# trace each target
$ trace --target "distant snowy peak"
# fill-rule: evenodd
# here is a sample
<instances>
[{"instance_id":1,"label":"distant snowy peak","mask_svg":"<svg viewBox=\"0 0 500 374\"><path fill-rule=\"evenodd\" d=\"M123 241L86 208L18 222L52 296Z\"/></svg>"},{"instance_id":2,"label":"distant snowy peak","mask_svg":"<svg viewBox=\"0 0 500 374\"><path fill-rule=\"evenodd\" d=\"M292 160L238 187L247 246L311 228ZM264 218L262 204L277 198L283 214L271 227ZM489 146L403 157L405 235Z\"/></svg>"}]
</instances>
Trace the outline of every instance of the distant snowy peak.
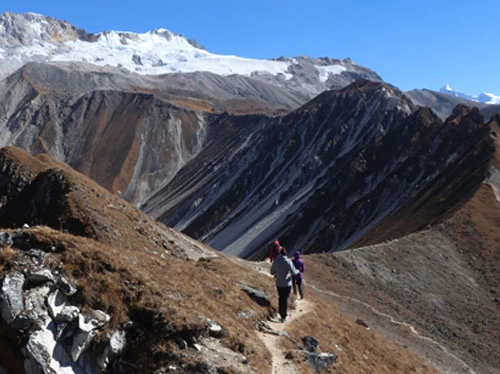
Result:
<instances>
[{"instance_id":1,"label":"distant snowy peak","mask_svg":"<svg viewBox=\"0 0 500 374\"><path fill-rule=\"evenodd\" d=\"M482 93L476 96L465 94L452 88L449 84L448 84L443 87L440 90L441 93L445 93L453 96L458 97L472 101L478 102L486 104L500 104L500 96L495 95L490 93Z\"/></svg>"},{"instance_id":2,"label":"distant snowy peak","mask_svg":"<svg viewBox=\"0 0 500 374\"><path fill-rule=\"evenodd\" d=\"M162 28L143 33L108 31L93 35L66 22L34 13L16 14L5 12L0 17L0 79L28 62L81 62L101 67L111 67L138 74L149 75L156 75L172 73L209 72L225 76L236 74L250 76L312 93L317 93L327 89L342 87L359 78L382 80L379 76L371 70L355 64L350 59L338 60L327 58L314 59L305 56L267 60L261 60L228 55L217 55L208 51L195 41Z\"/></svg>"},{"instance_id":3,"label":"distant snowy peak","mask_svg":"<svg viewBox=\"0 0 500 374\"><path fill-rule=\"evenodd\" d=\"M500 104L500 96L495 95L491 93L482 93L477 96L479 102L482 102L488 104Z\"/></svg>"}]
</instances>

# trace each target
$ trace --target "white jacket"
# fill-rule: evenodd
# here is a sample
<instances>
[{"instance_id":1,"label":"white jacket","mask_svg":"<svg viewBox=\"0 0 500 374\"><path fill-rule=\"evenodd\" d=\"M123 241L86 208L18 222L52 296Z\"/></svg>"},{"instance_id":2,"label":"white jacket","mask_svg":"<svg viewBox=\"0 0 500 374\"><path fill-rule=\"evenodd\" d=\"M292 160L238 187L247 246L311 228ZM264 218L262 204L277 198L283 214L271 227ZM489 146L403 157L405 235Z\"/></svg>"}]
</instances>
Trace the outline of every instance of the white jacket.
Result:
<instances>
[{"instance_id":1,"label":"white jacket","mask_svg":"<svg viewBox=\"0 0 500 374\"><path fill-rule=\"evenodd\" d=\"M273 262L270 270L271 274L275 276L276 280L276 287L292 287L292 274L296 276L299 272L294 266L292 262L289 258L285 256L280 254Z\"/></svg>"}]
</instances>

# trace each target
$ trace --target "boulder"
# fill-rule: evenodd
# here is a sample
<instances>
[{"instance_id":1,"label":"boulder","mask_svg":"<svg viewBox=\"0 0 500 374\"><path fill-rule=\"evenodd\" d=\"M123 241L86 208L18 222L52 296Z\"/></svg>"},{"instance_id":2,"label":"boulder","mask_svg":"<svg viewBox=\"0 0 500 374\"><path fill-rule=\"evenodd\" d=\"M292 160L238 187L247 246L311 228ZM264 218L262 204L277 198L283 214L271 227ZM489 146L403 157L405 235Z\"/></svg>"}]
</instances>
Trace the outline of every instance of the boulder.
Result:
<instances>
[{"instance_id":1,"label":"boulder","mask_svg":"<svg viewBox=\"0 0 500 374\"><path fill-rule=\"evenodd\" d=\"M29 272L26 276L26 279L28 287L32 287L41 285L45 283L51 282L53 283L55 282L55 278L51 271L48 269L41 269L33 272Z\"/></svg>"},{"instance_id":2,"label":"boulder","mask_svg":"<svg viewBox=\"0 0 500 374\"><path fill-rule=\"evenodd\" d=\"M221 326L217 323L213 321L209 320L208 322L209 326L209 334L211 337L220 338L223 336L223 330Z\"/></svg>"},{"instance_id":3,"label":"boulder","mask_svg":"<svg viewBox=\"0 0 500 374\"><path fill-rule=\"evenodd\" d=\"M62 345L55 340L56 332L56 326L47 314L38 319L39 329L31 333L27 343L22 349L25 359L25 373L48 373L69 374L84 373L72 360Z\"/></svg>"},{"instance_id":4,"label":"boulder","mask_svg":"<svg viewBox=\"0 0 500 374\"><path fill-rule=\"evenodd\" d=\"M305 362L316 372L327 371L330 365L338 359L338 356L332 353L314 353L305 351Z\"/></svg>"},{"instance_id":5,"label":"boulder","mask_svg":"<svg viewBox=\"0 0 500 374\"><path fill-rule=\"evenodd\" d=\"M107 314L104 312L100 310L90 310L86 312L86 316L84 316L83 320L85 324L91 324L94 328L95 329L103 327L104 325L110 321L111 317ZM82 319L80 317L79 322L79 327L81 328Z\"/></svg>"},{"instance_id":6,"label":"boulder","mask_svg":"<svg viewBox=\"0 0 500 374\"><path fill-rule=\"evenodd\" d=\"M83 352L88 348L94 337L98 332L94 330L80 330L76 335L73 340L71 351L71 356L73 361L77 362Z\"/></svg>"},{"instance_id":7,"label":"boulder","mask_svg":"<svg viewBox=\"0 0 500 374\"><path fill-rule=\"evenodd\" d=\"M52 319L57 320L59 315L63 312L68 303L68 299L63 293L58 290L60 289L56 289L47 296L47 305L49 313Z\"/></svg>"},{"instance_id":8,"label":"boulder","mask_svg":"<svg viewBox=\"0 0 500 374\"><path fill-rule=\"evenodd\" d=\"M0 290L0 305L2 318L9 324L22 312L23 308L23 295L22 295L25 278L21 273L10 273L3 278Z\"/></svg>"},{"instance_id":9,"label":"boulder","mask_svg":"<svg viewBox=\"0 0 500 374\"><path fill-rule=\"evenodd\" d=\"M356 322L357 324L366 328L367 329L369 329L369 325L368 327L367 323L360 319L357 319Z\"/></svg>"},{"instance_id":10,"label":"boulder","mask_svg":"<svg viewBox=\"0 0 500 374\"><path fill-rule=\"evenodd\" d=\"M91 310L86 318L83 314L79 314L78 319L78 328L79 330L74 337L71 352L72 359L76 362L84 351L88 348L94 337L97 333L97 329L105 325L110 320L110 316L103 312L98 310Z\"/></svg>"},{"instance_id":11,"label":"boulder","mask_svg":"<svg viewBox=\"0 0 500 374\"><path fill-rule=\"evenodd\" d=\"M262 306L269 307L270 307L270 296L268 295L264 292L260 290L250 287L247 285L243 283L238 283L239 287L253 300L258 304Z\"/></svg>"},{"instance_id":12,"label":"boulder","mask_svg":"<svg viewBox=\"0 0 500 374\"><path fill-rule=\"evenodd\" d=\"M103 370L117 357L123 352L126 346L126 333L123 331L116 331L111 337L108 345L105 349L104 353L99 361L99 365Z\"/></svg>"},{"instance_id":13,"label":"boulder","mask_svg":"<svg viewBox=\"0 0 500 374\"><path fill-rule=\"evenodd\" d=\"M0 247L12 246L13 244L13 240L11 235L9 234L11 233L4 232L0 232Z\"/></svg>"},{"instance_id":14,"label":"boulder","mask_svg":"<svg viewBox=\"0 0 500 374\"><path fill-rule=\"evenodd\" d=\"M305 336L301 338L301 339L305 349L309 352L313 353L317 351L319 345L319 341L315 338L311 336Z\"/></svg>"},{"instance_id":15,"label":"boulder","mask_svg":"<svg viewBox=\"0 0 500 374\"><path fill-rule=\"evenodd\" d=\"M62 276L58 278L57 284L58 288L67 296L71 296L75 294L78 290L72 285L69 282L65 277Z\"/></svg>"}]
</instances>

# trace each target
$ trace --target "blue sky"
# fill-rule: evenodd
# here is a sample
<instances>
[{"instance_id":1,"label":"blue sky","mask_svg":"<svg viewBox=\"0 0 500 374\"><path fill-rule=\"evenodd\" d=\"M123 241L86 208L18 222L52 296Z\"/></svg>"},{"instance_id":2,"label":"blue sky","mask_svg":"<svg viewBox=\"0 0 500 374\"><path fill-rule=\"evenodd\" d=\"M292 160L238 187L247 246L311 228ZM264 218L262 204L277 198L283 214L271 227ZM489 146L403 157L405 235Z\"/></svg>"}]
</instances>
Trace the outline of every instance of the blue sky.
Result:
<instances>
[{"instance_id":1,"label":"blue sky","mask_svg":"<svg viewBox=\"0 0 500 374\"><path fill-rule=\"evenodd\" d=\"M263 59L284 56L291 57L302 55L315 57L350 58L355 62L376 71L384 80L406 91L415 88L425 88L437 90L446 83L459 90L473 95L488 91L500 96L500 0L467 1L463 0L422 0L418 1L372 0L343 1L329 0L254 0L250 1L226 0L193 1L187 0L167 1L88 0L84 1L52 0L2 0L0 11L19 13L30 11L65 20L78 27L94 33L109 30L143 32L162 27L196 40L211 52Z\"/></svg>"}]
</instances>

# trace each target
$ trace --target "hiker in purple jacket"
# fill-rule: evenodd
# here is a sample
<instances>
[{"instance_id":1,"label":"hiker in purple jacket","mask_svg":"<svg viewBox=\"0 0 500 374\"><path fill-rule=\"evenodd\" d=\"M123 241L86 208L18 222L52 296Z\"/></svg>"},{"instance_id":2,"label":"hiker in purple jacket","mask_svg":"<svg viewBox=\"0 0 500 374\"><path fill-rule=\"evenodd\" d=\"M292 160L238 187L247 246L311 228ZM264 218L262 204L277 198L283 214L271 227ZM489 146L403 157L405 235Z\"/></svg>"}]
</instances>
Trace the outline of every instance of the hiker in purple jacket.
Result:
<instances>
[{"instance_id":1,"label":"hiker in purple jacket","mask_svg":"<svg viewBox=\"0 0 500 374\"><path fill-rule=\"evenodd\" d=\"M297 288L300 295L300 299L303 299L303 273L305 269L305 266L303 261L300 257L300 253L301 252L297 251L294 256L293 262L294 266L299 272L298 274L293 277L293 292L296 297L297 293Z\"/></svg>"}]
</instances>

